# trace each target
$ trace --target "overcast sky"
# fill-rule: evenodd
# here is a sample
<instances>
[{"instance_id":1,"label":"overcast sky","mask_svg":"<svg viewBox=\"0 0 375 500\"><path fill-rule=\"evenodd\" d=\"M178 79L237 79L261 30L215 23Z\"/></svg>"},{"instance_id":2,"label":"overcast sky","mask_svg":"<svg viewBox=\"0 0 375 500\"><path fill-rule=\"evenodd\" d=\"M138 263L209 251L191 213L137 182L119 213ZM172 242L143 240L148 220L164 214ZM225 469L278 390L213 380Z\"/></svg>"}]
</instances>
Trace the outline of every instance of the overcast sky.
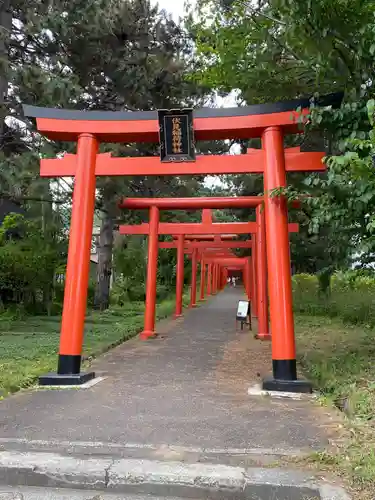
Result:
<instances>
[{"instance_id":1,"label":"overcast sky","mask_svg":"<svg viewBox=\"0 0 375 500\"><path fill-rule=\"evenodd\" d=\"M179 17L183 17L184 11L184 6L185 0L161 0L159 1L154 1L154 3L158 3L160 8L164 9L168 12L172 14L175 21L177 21Z\"/></svg>"}]
</instances>

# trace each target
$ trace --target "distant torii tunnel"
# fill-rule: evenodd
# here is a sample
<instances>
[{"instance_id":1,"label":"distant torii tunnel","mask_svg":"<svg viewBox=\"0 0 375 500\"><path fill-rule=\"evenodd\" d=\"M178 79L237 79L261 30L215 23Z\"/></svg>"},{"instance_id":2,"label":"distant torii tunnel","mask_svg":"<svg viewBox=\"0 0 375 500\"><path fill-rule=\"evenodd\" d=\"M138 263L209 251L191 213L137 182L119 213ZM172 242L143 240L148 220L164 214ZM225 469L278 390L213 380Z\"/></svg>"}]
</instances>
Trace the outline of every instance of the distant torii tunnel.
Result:
<instances>
[{"instance_id":1,"label":"distant torii tunnel","mask_svg":"<svg viewBox=\"0 0 375 500\"><path fill-rule=\"evenodd\" d=\"M274 195L273 191L287 186L286 172L325 171L325 165L321 162L325 152L304 152L297 148L284 149L283 135L301 133L303 121L308 117L310 98L290 101L233 108L206 108L190 111L184 115L189 121L188 130L189 149L193 141L208 140L261 138L262 150L249 150L247 154L235 156L207 155L185 158L185 153L176 158L174 150L164 155L168 143L159 141L161 136L166 137L166 130L160 119L167 113L160 111L130 112L82 111L53 109L24 106L24 115L36 119L38 131L50 140L77 142L77 155L66 155L61 159L41 159L41 175L48 177L75 176L64 302L57 374L49 374L40 378L40 384L73 384L82 383L94 377L94 373L81 373L81 360L88 285L89 265L96 185L96 176L195 175L250 173L263 174L268 268L270 277L268 281L272 335L272 355L273 377L262 382L265 389L299 391L311 391L311 384L297 378L289 246L287 202L283 195ZM161 157L112 158L110 154L98 154L99 143L126 143L142 142L161 143ZM318 98L320 105L340 105L342 94L334 94ZM174 112L167 112L171 119Z\"/></svg>"},{"instance_id":2,"label":"distant torii tunnel","mask_svg":"<svg viewBox=\"0 0 375 500\"><path fill-rule=\"evenodd\" d=\"M175 317L181 316L182 310L182 301L184 278L185 235L189 235L190 239L199 236L211 238L215 235L233 234L231 233L249 235L256 232L256 223L211 223L207 222L195 223L159 223L159 209L153 204L150 205L149 224L131 225L121 225L119 229L121 234L126 235L148 235L148 259L146 293L145 325L141 335L144 339L155 335L156 280L157 272L157 261L158 249L160 244L158 239L159 235L177 235L177 243L171 242L176 247L177 251L176 290L176 308ZM208 292L210 293L212 284L216 277L210 274L207 279ZM213 270L212 266L208 267L208 274ZM194 265L196 271L196 262ZM212 242L208 241L211 246Z\"/></svg>"},{"instance_id":3,"label":"distant torii tunnel","mask_svg":"<svg viewBox=\"0 0 375 500\"><path fill-rule=\"evenodd\" d=\"M119 204L120 208L137 209L148 209L150 222L137 225L121 225L119 229L122 235L137 234L149 235L148 274L147 272L145 325L141 337L146 338L154 335L155 329L156 283L157 263L157 250L158 234L178 235L178 242L158 243L158 247L177 247L176 316L180 316L182 311L182 299L184 270L183 266L185 238L193 238L197 236L211 238L219 234L223 236L231 233L252 235L252 242L246 242L234 241L217 243L220 249L229 244L238 249L245 243L247 247L252 248L252 257L244 271L244 283L249 298L253 303L253 310L258 319L258 338L269 339L267 282L267 268L264 213L262 209L263 197L252 197L182 198L178 199L170 198L129 198L124 200ZM212 223L211 208L226 208L230 206L237 208L256 208L256 222ZM159 223L159 209L166 210L195 210L202 209L202 223ZM216 286L218 269L212 263L208 265L207 281L208 293L211 292L212 283L216 291ZM191 304L195 304L196 275L197 267L197 252L193 253L192 271ZM204 296L206 257L201 262L201 299ZM298 232L298 224L289 224L289 232ZM196 246L203 242L194 242ZM299 207L299 202L294 204ZM208 242L211 247L212 243Z\"/></svg>"},{"instance_id":4,"label":"distant torii tunnel","mask_svg":"<svg viewBox=\"0 0 375 500\"><path fill-rule=\"evenodd\" d=\"M206 266L208 267L207 278L207 294L215 293L215 288L223 288L227 279L226 267L222 265L222 269L217 270L217 283L215 283L212 268L213 264L206 261L206 258L213 254L215 256L223 255L225 250L228 256L233 256L233 252L229 252L229 250L240 249L250 249L252 246L252 240L242 241L230 241L222 240L220 236L212 241L187 241L185 236L184 252L191 257L192 265L191 290L190 307L195 307L196 303L196 296L197 274L198 260L200 265L200 300L204 300L206 292ZM171 242L159 242L159 248L163 249L174 248L178 248L178 241ZM249 284L246 289L250 301L251 295Z\"/></svg>"}]
</instances>

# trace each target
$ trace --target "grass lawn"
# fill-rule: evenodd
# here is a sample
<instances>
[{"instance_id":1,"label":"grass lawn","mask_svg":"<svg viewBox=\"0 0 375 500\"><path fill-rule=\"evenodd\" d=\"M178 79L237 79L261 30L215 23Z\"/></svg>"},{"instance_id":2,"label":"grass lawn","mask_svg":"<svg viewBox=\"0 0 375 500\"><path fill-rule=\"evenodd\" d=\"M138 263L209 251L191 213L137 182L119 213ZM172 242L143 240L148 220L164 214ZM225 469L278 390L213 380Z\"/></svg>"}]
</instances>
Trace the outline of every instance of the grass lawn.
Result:
<instances>
[{"instance_id":1,"label":"grass lawn","mask_svg":"<svg viewBox=\"0 0 375 500\"><path fill-rule=\"evenodd\" d=\"M337 454L320 453L311 458L322 467L340 474L347 479L356 491L354 498L370 500L375 498L375 330L364 326L345 325L338 319L332 319L325 317L302 315L296 315L296 330L299 361L307 375L321 392L323 403L335 405L344 411L346 416L345 421L349 436L339 446Z\"/></svg>"},{"instance_id":2,"label":"grass lawn","mask_svg":"<svg viewBox=\"0 0 375 500\"><path fill-rule=\"evenodd\" d=\"M0 319L0 397L34 384L40 374L56 370L60 325L61 317L32 316L21 320L8 320L4 314ZM125 307L114 307L104 312L90 312L86 319L83 357L96 356L134 336L143 329L144 302L128 303ZM174 312L175 300L171 298L160 303L157 307L157 319L165 318ZM188 292L184 292L184 306L188 305L189 297Z\"/></svg>"}]
</instances>

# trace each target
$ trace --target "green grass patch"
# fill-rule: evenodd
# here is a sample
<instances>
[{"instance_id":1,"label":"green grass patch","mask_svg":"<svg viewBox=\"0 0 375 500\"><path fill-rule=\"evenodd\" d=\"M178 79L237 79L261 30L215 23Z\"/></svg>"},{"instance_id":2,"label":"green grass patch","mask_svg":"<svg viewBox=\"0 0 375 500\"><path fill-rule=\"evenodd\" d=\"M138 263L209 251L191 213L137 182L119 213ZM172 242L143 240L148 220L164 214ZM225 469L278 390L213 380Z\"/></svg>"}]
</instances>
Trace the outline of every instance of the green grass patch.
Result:
<instances>
[{"instance_id":1,"label":"green grass patch","mask_svg":"<svg viewBox=\"0 0 375 500\"><path fill-rule=\"evenodd\" d=\"M57 316L51 317L35 316L14 320L6 316L0 316L0 396L4 397L8 394L33 385L40 374L56 370L57 356L59 341L60 324L61 318ZM103 312L90 312L86 319L83 358L94 357L121 343L134 336L142 330L143 325L144 303L138 302L127 303L124 307L112 307L108 310ZM174 312L175 304L174 296L165 300L158 304L156 314L158 320L168 317ZM189 303L189 295L187 290L183 298L184 307Z\"/></svg>"},{"instance_id":2,"label":"green grass patch","mask_svg":"<svg viewBox=\"0 0 375 500\"><path fill-rule=\"evenodd\" d=\"M320 391L324 403L334 405L344 411L348 437L339 444L337 453L322 453L311 458L322 467L336 472L347 478L355 490L355 499L375 499L375 341L375 332L373 328L345 324L341 319L297 314L295 318L299 362L306 374Z\"/></svg>"},{"instance_id":3,"label":"green grass patch","mask_svg":"<svg viewBox=\"0 0 375 500\"><path fill-rule=\"evenodd\" d=\"M361 275L353 271L345 273L338 273L333 276L331 280L331 287L324 293L320 290L317 277L312 275L302 274L293 276L294 306L295 311L302 314L326 316L332 318L339 318L345 323L357 325L361 324L366 325L371 327L375 327L375 278Z\"/></svg>"}]
</instances>

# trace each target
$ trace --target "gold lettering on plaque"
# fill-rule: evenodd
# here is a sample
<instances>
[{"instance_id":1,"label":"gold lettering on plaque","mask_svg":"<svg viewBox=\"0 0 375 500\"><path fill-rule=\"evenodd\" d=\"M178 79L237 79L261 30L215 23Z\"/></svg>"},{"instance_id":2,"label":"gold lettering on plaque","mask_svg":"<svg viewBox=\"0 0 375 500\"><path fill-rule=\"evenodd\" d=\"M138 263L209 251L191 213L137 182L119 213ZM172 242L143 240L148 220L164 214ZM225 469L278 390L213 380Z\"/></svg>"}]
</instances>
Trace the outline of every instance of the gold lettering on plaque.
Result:
<instances>
[{"instance_id":1,"label":"gold lettering on plaque","mask_svg":"<svg viewBox=\"0 0 375 500\"><path fill-rule=\"evenodd\" d=\"M177 117L173 117L172 120L172 150L174 154L181 154L182 152L182 137L181 122L181 118Z\"/></svg>"}]
</instances>

